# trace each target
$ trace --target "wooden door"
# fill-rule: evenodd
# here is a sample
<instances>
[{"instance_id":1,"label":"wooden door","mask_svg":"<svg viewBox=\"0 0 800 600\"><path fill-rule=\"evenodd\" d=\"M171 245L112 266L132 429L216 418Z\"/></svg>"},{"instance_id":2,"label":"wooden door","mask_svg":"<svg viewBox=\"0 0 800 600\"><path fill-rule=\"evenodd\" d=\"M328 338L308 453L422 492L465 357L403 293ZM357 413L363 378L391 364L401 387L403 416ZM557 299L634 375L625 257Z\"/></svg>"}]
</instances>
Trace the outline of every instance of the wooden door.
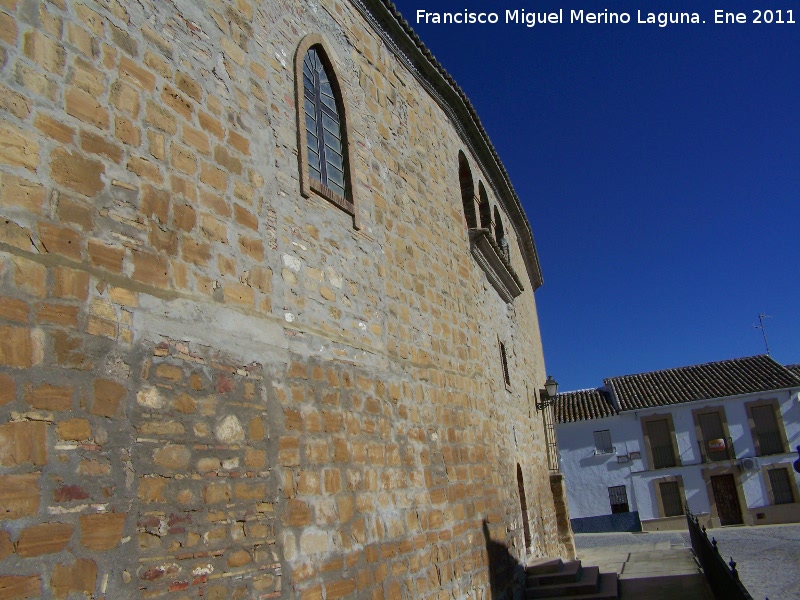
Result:
<instances>
[{"instance_id":1,"label":"wooden door","mask_svg":"<svg viewBox=\"0 0 800 600\"><path fill-rule=\"evenodd\" d=\"M721 526L729 525L742 524L743 520L741 508L739 502L736 486L735 479L731 473L726 475L712 476L711 481L714 500L720 521Z\"/></svg>"}]
</instances>

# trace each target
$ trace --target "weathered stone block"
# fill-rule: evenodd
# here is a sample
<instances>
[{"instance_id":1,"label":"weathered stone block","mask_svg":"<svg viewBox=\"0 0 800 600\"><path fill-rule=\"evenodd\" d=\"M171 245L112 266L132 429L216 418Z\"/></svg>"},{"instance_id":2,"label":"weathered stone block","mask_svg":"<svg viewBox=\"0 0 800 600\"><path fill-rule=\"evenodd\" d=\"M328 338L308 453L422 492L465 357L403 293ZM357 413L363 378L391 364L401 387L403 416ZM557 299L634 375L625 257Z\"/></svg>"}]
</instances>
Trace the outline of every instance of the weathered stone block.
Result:
<instances>
[{"instance_id":1,"label":"weathered stone block","mask_svg":"<svg viewBox=\"0 0 800 600\"><path fill-rule=\"evenodd\" d=\"M42 185L27 180L8 173L0 174L0 206L11 206L23 209L35 214L41 214L45 200L46 189Z\"/></svg>"},{"instance_id":2,"label":"weathered stone block","mask_svg":"<svg viewBox=\"0 0 800 600\"><path fill-rule=\"evenodd\" d=\"M28 368L41 362L43 357L41 343L33 331L25 327L17 327L0 325L0 365L16 368Z\"/></svg>"},{"instance_id":3,"label":"weathered stone block","mask_svg":"<svg viewBox=\"0 0 800 600\"><path fill-rule=\"evenodd\" d=\"M175 444L169 444L155 450L153 457L154 462L158 465L167 469L176 470L184 470L188 467L191 460L191 452L186 446Z\"/></svg>"},{"instance_id":4,"label":"weathered stone block","mask_svg":"<svg viewBox=\"0 0 800 600\"><path fill-rule=\"evenodd\" d=\"M58 75L62 74L65 66L65 49L57 42L49 38L42 32L38 30L31 30L24 35L23 51L28 58L51 73Z\"/></svg>"},{"instance_id":5,"label":"weathered stone block","mask_svg":"<svg viewBox=\"0 0 800 600\"><path fill-rule=\"evenodd\" d=\"M40 494L39 489L39 473L34 473L18 475L0 475L0 516L4 519L17 519L22 517L36 515L39 509Z\"/></svg>"},{"instance_id":6,"label":"weathered stone block","mask_svg":"<svg viewBox=\"0 0 800 600\"><path fill-rule=\"evenodd\" d=\"M72 144L75 134L75 129L44 114L37 114L33 125L46 136L64 144Z\"/></svg>"},{"instance_id":7,"label":"weathered stone block","mask_svg":"<svg viewBox=\"0 0 800 600\"><path fill-rule=\"evenodd\" d=\"M31 133L22 130L10 124L0 122L0 164L16 167L23 167L33 172L37 169L39 162L39 143Z\"/></svg>"},{"instance_id":8,"label":"weathered stone block","mask_svg":"<svg viewBox=\"0 0 800 600\"><path fill-rule=\"evenodd\" d=\"M110 113L94 96L80 89L73 87L68 90L65 96L65 105L67 113L83 122L98 128L106 130L110 128Z\"/></svg>"},{"instance_id":9,"label":"weathered stone block","mask_svg":"<svg viewBox=\"0 0 800 600\"><path fill-rule=\"evenodd\" d=\"M230 487L225 483L218 483L216 484L210 484L205 487L203 493L203 499L206 504L215 504L229 501L231 497Z\"/></svg>"},{"instance_id":10,"label":"weathered stone block","mask_svg":"<svg viewBox=\"0 0 800 600\"><path fill-rule=\"evenodd\" d=\"M311 509L306 502L296 499L288 499L286 509L283 515L283 521L284 525L292 527L305 527L311 524Z\"/></svg>"},{"instance_id":11,"label":"weathered stone block","mask_svg":"<svg viewBox=\"0 0 800 600\"><path fill-rule=\"evenodd\" d=\"M235 568L243 566L252 562L252 556L246 551L242 549L229 553L227 559L227 565L231 568Z\"/></svg>"},{"instance_id":12,"label":"weathered stone block","mask_svg":"<svg viewBox=\"0 0 800 600\"><path fill-rule=\"evenodd\" d=\"M16 466L25 463L41 466L47 464L47 443L46 438L47 424L42 421L17 421L0 425L0 465L8 467Z\"/></svg>"},{"instance_id":13,"label":"weathered stone block","mask_svg":"<svg viewBox=\"0 0 800 600\"><path fill-rule=\"evenodd\" d=\"M42 587L40 575L0 575L0 600L22 600L31 598L39 598L42 592Z\"/></svg>"},{"instance_id":14,"label":"weathered stone block","mask_svg":"<svg viewBox=\"0 0 800 600\"><path fill-rule=\"evenodd\" d=\"M86 300L88 296L89 280L89 275L87 272L73 269L66 267L56 267L53 271L53 294L59 298L73 298L81 300Z\"/></svg>"},{"instance_id":15,"label":"weathered stone block","mask_svg":"<svg viewBox=\"0 0 800 600\"><path fill-rule=\"evenodd\" d=\"M14 549L10 536L8 532L0 529L0 562L1 562L14 553Z\"/></svg>"},{"instance_id":16,"label":"weathered stone block","mask_svg":"<svg viewBox=\"0 0 800 600\"><path fill-rule=\"evenodd\" d=\"M113 272L121 272L126 249L122 248L109 246L99 240L94 239L90 239L88 243L88 250L91 263L95 266L106 269Z\"/></svg>"},{"instance_id":17,"label":"weathered stone block","mask_svg":"<svg viewBox=\"0 0 800 600\"><path fill-rule=\"evenodd\" d=\"M115 163L121 163L123 156L123 151L122 147L115 143L110 141L103 137L88 131L81 131L81 147L85 152L105 156Z\"/></svg>"},{"instance_id":18,"label":"weathered stone block","mask_svg":"<svg viewBox=\"0 0 800 600\"><path fill-rule=\"evenodd\" d=\"M133 264L134 265L133 278L140 282L159 287L164 288L168 287L169 279L168 262L164 256L152 253L139 251L135 251L132 256Z\"/></svg>"},{"instance_id":19,"label":"weathered stone block","mask_svg":"<svg viewBox=\"0 0 800 600\"><path fill-rule=\"evenodd\" d=\"M44 523L26 528L21 531L16 547L16 553L23 557L30 557L59 552L65 548L69 541L74 530L73 526L65 523Z\"/></svg>"},{"instance_id":20,"label":"weathered stone block","mask_svg":"<svg viewBox=\"0 0 800 600\"><path fill-rule=\"evenodd\" d=\"M168 479L163 477L155 476L144 477L139 480L138 495L139 499L147 503L158 502L165 502L166 498L165 491L167 488Z\"/></svg>"},{"instance_id":21,"label":"weathered stone block","mask_svg":"<svg viewBox=\"0 0 800 600\"><path fill-rule=\"evenodd\" d=\"M10 403L14 400L16 391L16 381L9 375L4 373L0 373L0 406Z\"/></svg>"},{"instance_id":22,"label":"weathered stone block","mask_svg":"<svg viewBox=\"0 0 800 600\"><path fill-rule=\"evenodd\" d=\"M155 75L151 72L135 62L130 58L126 56L120 58L119 67L120 78L125 80L135 85L148 92L152 93L155 87Z\"/></svg>"},{"instance_id":23,"label":"weathered stone block","mask_svg":"<svg viewBox=\"0 0 800 600\"><path fill-rule=\"evenodd\" d=\"M56 598L66 598L73 593L82 593L89 597L94 593L97 576L97 564L91 559L78 559L73 563L57 563L53 569L50 581L50 586Z\"/></svg>"},{"instance_id":24,"label":"weathered stone block","mask_svg":"<svg viewBox=\"0 0 800 600\"><path fill-rule=\"evenodd\" d=\"M21 300L5 297L0 297L0 318L6 319L27 324L30 310L28 304Z\"/></svg>"},{"instance_id":25,"label":"weathered stone block","mask_svg":"<svg viewBox=\"0 0 800 600\"><path fill-rule=\"evenodd\" d=\"M116 417L124 410L124 400L127 394L127 389L123 386L113 381L99 378L95 380L93 388L94 392L94 399L90 412L95 415L109 417Z\"/></svg>"},{"instance_id":26,"label":"weathered stone block","mask_svg":"<svg viewBox=\"0 0 800 600\"><path fill-rule=\"evenodd\" d=\"M51 175L56 182L70 189L90 197L96 196L105 187L101 177L105 172L105 167L102 162L89 159L60 147L53 150L50 161Z\"/></svg>"},{"instance_id":27,"label":"weathered stone block","mask_svg":"<svg viewBox=\"0 0 800 600\"><path fill-rule=\"evenodd\" d=\"M79 519L81 532L81 543L86 547L93 550L108 550L112 549L118 545L121 539L126 516L124 513L100 513L96 514L81 515Z\"/></svg>"},{"instance_id":28,"label":"weathered stone block","mask_svg":"<svg viewBox=\"0 0 800 600\"><path fill-rule=\"evenodd\" d=\"M88 420L83 418L73 418L58 423L56 427L56 431L59 437L64 440L82 441L91 439L92 434L90 424Z\"/></svg>"}]
</instances>

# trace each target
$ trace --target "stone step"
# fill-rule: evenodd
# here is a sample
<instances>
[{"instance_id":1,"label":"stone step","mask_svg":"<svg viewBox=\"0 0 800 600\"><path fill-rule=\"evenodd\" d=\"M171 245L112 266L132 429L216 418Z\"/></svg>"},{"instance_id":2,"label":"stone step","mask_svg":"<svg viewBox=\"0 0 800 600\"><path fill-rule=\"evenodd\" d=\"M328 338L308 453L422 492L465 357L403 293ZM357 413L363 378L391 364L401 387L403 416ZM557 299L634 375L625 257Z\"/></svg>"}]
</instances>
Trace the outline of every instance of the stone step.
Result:
<instances>
[{"instance_id":1,"label":"stone step","mask_svg":"<svg viewBox=\"0 0 800 600\"><path fill-rule=\"evenodd\" d=\"M561 582L550 585L544 585L528 587L526 591L528 599L574 597L579 595L592 594L599 590L600 575L598 567L590 566L581 569L581 575L578 581L568 582Z\"/></svg>"},{"instance_id":2,"label":"stone step","mask_svg":"<svg viewBox=\"0 0 800 600\"><path fill-rule=\"evenodd\" d=\"M587 593L577 593L573 595L566 596L562 595L544 596L537 596L525 595L528 600L535 598L541 600L619 600L619 585L616 573L604 573L599 575L597 590Z\"/></svg>"},{"instance_id":3,"label":"stone step","mask_svg":"<svg viewBox=\"0 0 800 600\"><path fill-rule=\"evenodd\" d=\"M555 573L559 572L563 566L563 560L559 557L545 557L541 558L532 558L528 560L525 569L527 574L536 576L541 575Z\"/></svg>"},{"instance_id":4,"label":"stone step","mask_svg":"<svg viewBox=\"0 0 800 600\"><path fill-rule=\"evenodd\" d=\"M550 585L561 583L575 582L580 579L582 568L580 560L563 562L560 572L537 575L527 574L527 587L537 586Z\"/></svg>"}]
</instances>

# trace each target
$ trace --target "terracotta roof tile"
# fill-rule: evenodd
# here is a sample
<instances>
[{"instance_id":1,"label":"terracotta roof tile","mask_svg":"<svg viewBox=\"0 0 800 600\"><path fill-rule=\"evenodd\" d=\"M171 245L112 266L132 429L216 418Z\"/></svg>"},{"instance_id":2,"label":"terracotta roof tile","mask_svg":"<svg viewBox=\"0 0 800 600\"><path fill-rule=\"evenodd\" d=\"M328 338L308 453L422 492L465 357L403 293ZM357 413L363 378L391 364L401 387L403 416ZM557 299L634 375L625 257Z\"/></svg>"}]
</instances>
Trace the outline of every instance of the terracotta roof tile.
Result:
<instances>
[{"instance_id":1,"label":"terracotta roof tile","mask_svg":"<svg viewBox=\"0 0 800 600\"><path fill-rule=\"evenodd\" d=\"M556 423L562 423L601 418L615 415L617 412L610 399L608 393L601 389L587 389L557 394L554 406L555 419Z\"/></svg>"},{"instance_id":2,"label":"terracotta roof tile","mask_svg":"<svg viewBox=\"0 0 800 600\"><path fill-rule=\"evenodd\" d=\"M606 387L612 391L618 401L621 411L670 405L692 401L726 397L800 386L800 369L795 371L779 364L766 354L752 357L741 358L605 379Z\"/></svg>"}]
</instances>

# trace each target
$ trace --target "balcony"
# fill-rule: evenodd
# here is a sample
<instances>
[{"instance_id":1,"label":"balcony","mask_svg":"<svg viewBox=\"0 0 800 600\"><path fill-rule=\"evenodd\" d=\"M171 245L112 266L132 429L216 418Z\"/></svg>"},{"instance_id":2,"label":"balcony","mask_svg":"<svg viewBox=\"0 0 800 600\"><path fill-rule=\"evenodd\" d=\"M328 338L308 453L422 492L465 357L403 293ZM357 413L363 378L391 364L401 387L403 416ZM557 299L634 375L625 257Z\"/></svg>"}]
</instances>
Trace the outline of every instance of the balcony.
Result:
<instances>
[{"instance_id":1,"label":"balcony","mask_svg":"<svg viewBox=\"0 0 800 600\"><path fill-rule=\"evenodd\" d=\"M653 469L657 469L675 467L677 463L676 464L675 454L672 445L668 446L655 446L651 448L651 452L653 460Z\"/></svg>"},{"instance_id":2,"label":"balcony","mask_svg":"<svg viewBox=\"0 0 800 600\"><path fill-rule=\"evenodd\" d=\"M728 460L735 460L736 454L731 437L726 438L720 438L705 440L698 440L700 460L703 463L718 462Z\"/></svg>"},{"instance_id":3,"label":"balcony","mask_svg":"<svg viewBox=\"0 0 800 600\"><path fill-rule=\"evenodd\" d=\"M471 245L471 252L479 265L486 274L489 281L504 301L510 304L524 289L521 281L511 266L507 253L496 243L489 229L470 229L469 233Z\"/></svg>"},{"instance_id":4,"label":"balcony","mask_svg":"<svg viewBox=\"0 0 800 600\"><path fill-rule=\"evenodd\" d=\"M782 438L779 431L757 431L756 433L758 444L758 456L764 456L777 454L781 454L786 451L783 444Z\"/></svg>"}]
</instances>

